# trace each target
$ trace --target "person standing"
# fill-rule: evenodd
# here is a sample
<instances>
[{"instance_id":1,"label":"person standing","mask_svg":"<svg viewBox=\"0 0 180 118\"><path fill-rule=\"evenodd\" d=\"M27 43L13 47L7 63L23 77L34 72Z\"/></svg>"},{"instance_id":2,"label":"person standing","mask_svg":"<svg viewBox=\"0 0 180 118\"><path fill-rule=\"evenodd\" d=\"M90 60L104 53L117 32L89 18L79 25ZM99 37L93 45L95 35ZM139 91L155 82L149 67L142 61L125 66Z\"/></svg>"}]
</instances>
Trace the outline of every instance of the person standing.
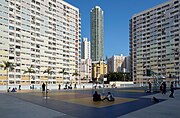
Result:
<instances>
[{"instance_id":1,"label":"person standing","mask_svg":"<svg viewBox=\"0 0 180 118\"><path fill-rule=\"evenodd\" d=\"M62 89L61 88L61 84L58 85L58 90Z\"/></svg>"},{"instance_id":2,"label":"person standing","mask_svg":"<svg viewBox=\"0 0 180 118\"><path fill-rule=\"evenodd\" d=\"M160 93L164 94L163 93L163 83L161 83L160 88Z\"/></svg>"},{"instance_id":3,"label":"person standing","mask_svg":"<svg viewBox=\"0 0 180 118\"><path fill-rule=\"evenodd\" d=\"M148 83L149 87L149 91L151 94L151 89L152 85L150 81Z\"/></svg>"},{"instance_id":4,"label":"person standing","mask_svg":"<svg viewBox=\"0 0 180 118\"><path fill-rule=\"evenodd\" d=\"M170 89L171 93L170 93L169 97L174 98L174 94L173 96L174 92L174 85L173 84L175 83L171 82Z\"/></svg>"},{"instance_id":5,"label":"person standing","mask_svg":"<svg viewBox=\"0 0 180 118\"><path fill-rule=\"evenodd\" d=\"M76 82L74 85L75 90L77 87L76 86Z\"/></svg>"},{"instance_id":6,"label":"person standing","mask_svg":"<svg viewBox=\"0 0 180 118\"><path fill-rule=\"evenodd\" d=\"M46 86L43 82L42 87L42 92L45 92L45 86Z\"/></svg>"},{"instance_id":7,"label":"person standing","mask_svg":"<svg viewBox=\"0 0 180 118\"><path fill-rule=\"evenodd\" d=\"M21 90L21 85L19 85L19 90Z\"/></svg>"},{"instance_id":8,"label":"person standing","mask_svg":"<svg viewBox=\"0 0 180 118\"><path fill-rule=\"evenodd\" d=\"M163 85L163 87L162 94L166 94L166 83L164 81L162 85Z\"/></svg>"}]
</instances>

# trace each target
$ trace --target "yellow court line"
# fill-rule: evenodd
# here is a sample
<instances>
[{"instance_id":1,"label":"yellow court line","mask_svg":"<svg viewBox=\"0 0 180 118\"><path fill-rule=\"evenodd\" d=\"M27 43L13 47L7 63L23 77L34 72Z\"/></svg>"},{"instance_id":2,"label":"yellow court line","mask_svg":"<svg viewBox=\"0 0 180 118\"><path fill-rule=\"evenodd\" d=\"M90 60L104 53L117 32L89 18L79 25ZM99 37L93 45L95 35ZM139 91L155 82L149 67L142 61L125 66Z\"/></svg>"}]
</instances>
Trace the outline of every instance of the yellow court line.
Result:
<instances>
[{"instance_id":1,"label":"yellow court line","mask_svg":"<svg viewBox=\"0 0 180 118\"><path fill-rule=\"evenodd\" d=\"M17 90L17 93L30 93L41 92L40 90Z\"/></svg>"},{"instance_id":2,"label":"yellow court line","mask_svg":"<svg viewBox=\"0 0 180 118\"><path fill-rule=\"evenodd\" d=\"M84 98L77 98L73 99L61 100L66 102L78 104L86 106L100 108L110 106L118 104L120 104L133 101L137 100L138 99L129 98L125 98L115 97L115 101L111 102L104 100L106 101L102 101L94 102L92 99L92 97L88 97Z\"/></svg>"},{"instance_id":3,"label":"yellow court line","mask_svg":"<svg viewBox=\"0 0 180 118\"><path fill-rule=\"evenodd\" d=\"M59 96L64 95L75 95L79 93L67 92L49 92L48 95L50 96L57 95L61 95ZM46 93L38 92L40 93L34 93L34 95L41 96L43 96L41 95Z\"/></svg>"},{"instance_id":4,"label":"yellow court line","mask_svg":"<svg viewBox=\"0 0 180 118\"><path fill-rule=\"evenodd\" d=\"M144 93L146 91L142 90L118 90L116 91L123 92L137 92Z\"/></svg>"}]
</instances>

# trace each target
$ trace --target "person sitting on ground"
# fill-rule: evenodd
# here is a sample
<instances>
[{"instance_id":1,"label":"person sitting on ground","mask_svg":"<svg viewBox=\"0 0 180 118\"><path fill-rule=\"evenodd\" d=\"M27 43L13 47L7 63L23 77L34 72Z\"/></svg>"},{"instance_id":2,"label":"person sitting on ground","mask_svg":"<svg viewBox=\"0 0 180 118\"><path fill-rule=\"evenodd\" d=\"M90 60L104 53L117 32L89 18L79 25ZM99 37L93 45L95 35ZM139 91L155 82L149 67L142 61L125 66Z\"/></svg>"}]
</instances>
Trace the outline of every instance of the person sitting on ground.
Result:
<instances>
[{"instance_id":1,"label":"person sitting on ground","mask_svg":"<svg viewBox=\"0 0 180 118\"><path fill-rule=\"evenodd\" d=\"M15 88L14 88L10 91L12 92L16 92Z\"/></svg>"},{"instance_id":2,"label":"person sitting on ground","mask_svg":"<svg viewBox=\"0 0 180 118\"><path fill-rule=\"evenodd\" d=\"M72 85L70 84L68 87L68 89L72 89Z\"/></svg>"},{"instance_id":3,"label":"person sitting on ground","mask_svg":"<svg viewBox=\"0 0 180 118\"><path fill-rule=\"evenodd\" d=\"M10 92L10 88L11 90L10 86L7 91L8 92Z\"/></svg>"},{"instance_id":4,"label":"person sitting on ground","mask_svg":"<svg viewBox=\"0 0 180 118\"><path fill-rule=\"evenodd\" d=\"M68 89L68 85L66 83L64 89Z\"/></svg>"},{"instance_id":5,"label":"person sitting on ground","mask_svg":"<svg viewBox=\"0 0 180 118\"><path fill-rule=\"evenodd\" d=\"M93 101L101 101L101 97L100 94L96 93L98 92L96 90L95 93L93 95Z\"/></svg>"},{"instance_id":6,"label":"person sitting on ground","mask_svg":"<svg viewBox=\"0 0 180 118\"><path fill-rule=\"evenodd\" d=\"M108 92L108 95L103 99L102 100L102 101L106 100L111 101L115 101L115 99L111 93L112 92Z\"/></svg>"},{"instance_id":7,"label":"person sitting on ground","mask_svg":"<svg viewBox=\"0 0 180 118\"><path fill-rule=\"evenodd\" d=\"M157 103L160 101L155 97L153 97L152 100L152 102Z\"/></svg>"}]
</instances>

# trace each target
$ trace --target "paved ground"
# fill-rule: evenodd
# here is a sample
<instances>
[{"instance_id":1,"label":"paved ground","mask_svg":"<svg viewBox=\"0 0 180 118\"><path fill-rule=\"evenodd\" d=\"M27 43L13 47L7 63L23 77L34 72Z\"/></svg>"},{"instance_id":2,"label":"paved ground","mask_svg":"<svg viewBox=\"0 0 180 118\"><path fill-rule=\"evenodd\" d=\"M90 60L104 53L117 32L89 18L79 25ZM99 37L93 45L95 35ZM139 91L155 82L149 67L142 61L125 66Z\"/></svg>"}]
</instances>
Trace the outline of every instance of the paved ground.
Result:
<instances>
[{"instance_id":1,"label":"paved ground","mask_svg":"<svg viewBox=\"0 0 180 118\"><path fill-rule=\"evenodd\" d=\"M154 96L159 99L166 99L166 100L157 104L155 104L146 108L141 109L130 113L120 117L118 118L180 118L180 111L179 113L180 105L180 90L176 90L175 93L175 98L170 98L168 97L170 93L169 91L166 95L163 95L159 93L154 95L145 96L142 98L152 98Z\"/></svg>"},{"instance_id":2,"label":"paved ground","mask_svg":"<svg viewBox=\"0 0 180 118\"><path fill-rule=\"evenodd\" d=\"M120 89L106 89L105 92L111 91L116 98L116 102L109 102L105 101L101 102L92 102L92 94L95 90L73 90L49 91L48 95L48 99L45 99L45 94L39 91L23 91L15 93L0 93L0 118L101 118L99 117L106 118L117 118L115 117L124 118L179 118L180 114L179 110L180 106L180 90L175 90L175 98L168 98L169 92L165 95L161 95L160 93L156 94L148 94L144 92L144 88L124 88ZM150 100L154 96L160 99L160 103L155 104ZM99 89L98 92L102 94L102 90Z\"/></svg>"}]
</instances>

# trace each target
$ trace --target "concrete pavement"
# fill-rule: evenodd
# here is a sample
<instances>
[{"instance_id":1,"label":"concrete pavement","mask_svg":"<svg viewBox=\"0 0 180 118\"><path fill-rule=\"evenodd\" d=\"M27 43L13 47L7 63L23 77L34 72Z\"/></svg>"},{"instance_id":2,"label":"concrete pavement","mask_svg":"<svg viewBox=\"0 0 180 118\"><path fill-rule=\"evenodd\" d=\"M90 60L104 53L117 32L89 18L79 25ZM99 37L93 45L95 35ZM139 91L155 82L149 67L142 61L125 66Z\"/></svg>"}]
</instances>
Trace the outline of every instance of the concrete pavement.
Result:
<instances>
[{"instance_id":1,"label":"concrete pavement","mask_svg":"<svg viewBox=\"0 0 180 118\"><path fill-rule=\"evenodd\" d=\"M41 104L35 104L32 102L27 101L16 97L12 95L15 93L0 93L0 118L74 118L78 116L69 112L73 110L69 110L65 113L64 111L60 109L58 110L54 109L54 110L48 107L40 105ZM140 98L144 99L148 99L153 97L154 96L159 99L166 99L165 101L142 108L118 117L119 118L179 118L180 116L180 111L179 113L180 105L180 90L176 90L175 93L175 98L169 98L170 91L169 93L168 91L166 95L162 95L161 93L153 94L147 96L143 96ZM96 113L101 110L101 112L105 111L107 112L109 108L110 109L115 109L112 107L108 107L104 108L104 110L101 108L98 109L90 108L83 107L86 112L88 118L88 114L92 114ZM73 105L72 109L80 108L79 106ZM116 113L117 111L120 112L124 109L118 109L121 107L117 107ZM78 110L80 111L74 112L80 114L84 111L82 110ZM57 103L63 106L58 100ZM46 100L42 99L43 103ZM111 118L113 117L108 117Z\"/></svg>"},{"instance_id":2,"label":"concrete pavement","mask_svg":"<svg viewBox=\"0 0 180 118\"><path fill-rule=\"evenodd\" d=\"M170 92L167 92L166 95L162 95L161 93L158 93L154 95L151 95L143 97L144 98L152 98L154 96L159 99L168 99L164 101L157 104L155 104L145 108L132 112L118 118L180 118L180 90L175 90L175 98L169 98L169 96Z\"/></svg>"},{"instance_id":3,"label":"concrete pavement","mask_svg":"<svg viewBox=\"0 0 180 118\"><path fill-rule=\"evenodd\" d=\"M0 118L75 118L73 117L68 115L60 112L58 112L54 110L34 104L22 100L5 94L0 94Z\"/></svg>"}]
</instances>

